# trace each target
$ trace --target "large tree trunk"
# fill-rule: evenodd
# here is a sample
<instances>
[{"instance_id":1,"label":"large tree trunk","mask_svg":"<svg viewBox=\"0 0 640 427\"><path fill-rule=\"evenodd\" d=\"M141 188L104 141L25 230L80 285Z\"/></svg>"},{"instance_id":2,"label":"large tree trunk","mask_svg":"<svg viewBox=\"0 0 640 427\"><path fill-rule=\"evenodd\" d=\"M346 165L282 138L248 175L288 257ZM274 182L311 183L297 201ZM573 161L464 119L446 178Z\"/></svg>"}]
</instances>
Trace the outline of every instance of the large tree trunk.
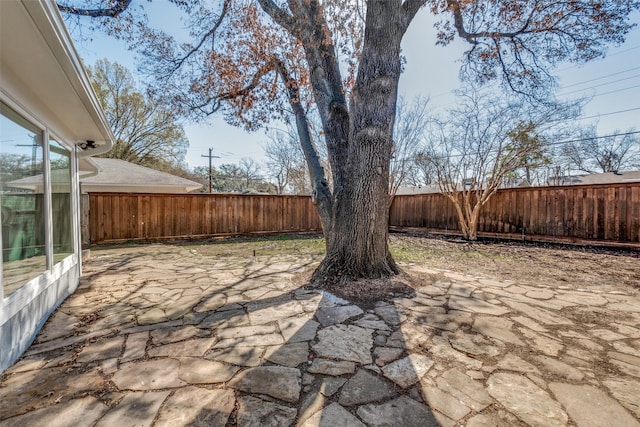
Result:
<instances>
[{"instance_id":1,"label":"large tree trunk","mask_svg":"<svg viewBox=\"0 0 640 427\"><path fill-rule=\"evenodd\" d=\"M364 41L356 80L348 106L335 47L324 16L322 2L315 0L302 1L288 0L290 14L282 10L271 0L258 0L264 10L303 44L314 98L322 122L334 187L328 185L309 136L306 114L300 103L296 83L290 79L285 70L281 70L296 119L297 129L309 168L313 190L313 199L320 216L326 241L326 257L313 275L312 281L318 285L331 284L362 278L382 278L398 273L398 269L389 252L388 246L389 186L389 172L393 143L392 138L396 107L398 83L401 71L400 44L407 27L425 0L371 0L366 3L367 8Z\"/></svg>"},{"instance_id":2,"label":"large tree trunk","mask_svg":"<svg viewBox=\"0 0 640 427\"><path fill-rule=\"evenodd\" d=\"M396 107L398 83L401 71L400 52L400 43L406 27L403 21L402 10L395 1L370 1L367 6L365 38L358 76L352 94L349 115L349 139L347 150L346 173L334 174L333 213L329 228L325 232L327 255L314 274L313 281L321 283L333 283L361 278L374 278L389 277L399 271L388 250L389 186L389 169L393 146L392 138Z\"/></svg>"}]
</instances>

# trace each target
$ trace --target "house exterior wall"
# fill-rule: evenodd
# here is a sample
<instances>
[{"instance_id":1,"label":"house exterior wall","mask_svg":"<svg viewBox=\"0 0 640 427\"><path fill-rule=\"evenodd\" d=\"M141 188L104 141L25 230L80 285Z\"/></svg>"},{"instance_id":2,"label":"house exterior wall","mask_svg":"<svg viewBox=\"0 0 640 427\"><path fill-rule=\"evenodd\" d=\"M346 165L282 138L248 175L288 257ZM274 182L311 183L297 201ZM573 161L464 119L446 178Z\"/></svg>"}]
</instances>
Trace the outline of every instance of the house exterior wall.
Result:
<instances>
[{"instance_id":1,"label":"house exterior wall","mask_svg":"<svg viewBox=\"0 0 640 427\"><path fill-rule=\"evenodd\" d=\"M0 158L3 162L0 183L0 210L2 258L0 265L0 373L15 363L35 339L40 329L54 310L77 288L81 272L80 214L78 157L90 155L76 147L79 141L100 141L99 151L104 152L112 146L113 137L56 6L53 0L15 0L10 2L0 1L0 98L2 125L0 129ZM12 178L37 177L41 186L33 189L11 187Z\"/></svg>"},{"instance_id":2,"label":"house exterior wall","mask_svg":"<svg viewBox=\"0 0 640 427\"><path fill-rule=\"evenodd\" d=\"M2 179L0 199L2 231L0 238L2 245L2 268L0 275L0 372L12 365L29 346L51 313L77 286L80 274L79 213L79 187L75 144L58 136L55 129L48 126L45 118L32 115L27 102L20 97L20 93L10 93L5 86L0 97L2 108L2 135L11 137L12 127L20 133L22 129L32 131L33 139L26 137L26 141L18 140L18 144L0 146L0 154L5 160L22 152L16 146L29 141L33 147L25 147L34 153L31 159L17 163L17 173L29 173L27 166L37 166L36 172L42 176L43 188L31 191L23 191L12 189L9 181ZM67 192L52 192L51 160L64 160L66 173Z\"/></svg>"},{"instance_id":3,"label":"house exterior wall","mask_svg":"<svg viewBox=\"0 0 640 427\"><path fill-rule=\"evenodd\" d=\"M18 360L35 339L38 333L46 321L53 312L77 287L80 275L78 257L74 255L58 265L48 274L44 274L24 285L21 292L14 293L3 301L0 317L0 372L5 370Z\"/></svg>"}]
</instances>

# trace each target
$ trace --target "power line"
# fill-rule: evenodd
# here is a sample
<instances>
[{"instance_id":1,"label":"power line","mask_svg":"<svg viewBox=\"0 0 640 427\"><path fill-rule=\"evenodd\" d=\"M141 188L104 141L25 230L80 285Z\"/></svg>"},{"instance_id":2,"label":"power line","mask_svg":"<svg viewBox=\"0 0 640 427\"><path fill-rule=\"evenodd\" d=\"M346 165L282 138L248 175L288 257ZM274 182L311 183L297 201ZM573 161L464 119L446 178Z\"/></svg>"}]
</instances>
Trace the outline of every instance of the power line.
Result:
<instances>
[{"instance_id":1,"label":"power line","mask_svg":"<svg viewBox=\"0 0 640 427\"><path fill-rule=\"evenodd\" d=\"M604 113L600 113L593 115L589 116L579 117L568 119L563 118L551 120L547 122L550 123L564 121L564 122L569 121L575 121L589 119L594 118L598 118L611 115L624 113L633 111L640 110L640 107L635 107L633 108Z\"/></svg>"},{"instance_id":2,"label":"power line","mask_svg":"<svg viewBox=\"0 0 640 427\"><path fill-rule=\"evenodd\" d=\"M569 119L572 120L577 120L594 119L600 117L606 116L610 116L614 114L628 113L629 111L633 111L640 110L640 107L636 107L634 108L630 108L626 110L623 110L613 111L609 113L595 114L592 116L580 117L573 119ZM559 120L554 120L557 121L561 121L564 119L557 119Z\"/></svg>"},{"instance_id":3,"label":"power line","mask_svg":"<svg viewBox=\"0 0 640 427\"><path fill-rule=\"evenodd\" d=\"M621 51L620 51L607 55L603 58L599 60L604 60L609 58L615 56L634 50L640 48L640 45L637 45ZM575 64L577 65L573 65L557 70L557 72L561 72L576 68L583 64Z\"/></svg>"},{"instance_id":4,"label":"power line","mask_svg":"<svg viewBox=\"0 0 640 427\"><path fill-rule=\"evenodd\" d=\"M618 72L609 74L595 78L575 83L565 86L563 86L564 89L575 86L590 82L595 81L614 76L622 74L640 69L640 67L635 67L633 68Z\"/></svg>"},{"instance_id":5,"label":"power line","mask_svg":"<svg viewBox=\"0 0 640 427\"><path fill-rule=\"evenodd\" d=\"M593 96L594 98L600 96L606 95L623 91L635 88L640 87L640 84L632 86L631 86L607 92L597 94Z\"/></svg>"},{"instance_id":6,"label":"power line","mask_svg":"<svg viewBox=\"0 0 640 427\"><path fill-rule=\"evenodd\" d=\"M570 84L561 88L565 89L594 81L626 73L640 69L640 67L634 67L629 69L609 74L583 81ZM640 76L639 74L631 77L617 80L599 85L589 87L579 90L577 90L558 95L559 96L564 96L564 95L584 90L585 91L592 88L629 79ZM624 50L614 53L615 54L608 55L601 60L640 48L640 44ZM427 97L431 100L447 95L451 95L452 90ZM580 66L581 64L575 65L554 71L557 73L565 71ZM454 103L450 102L446 104L440 105L441 108L446 106L456 104ZM489 87L485 87L480 90L480 92L493 89ZM625 90L629 88L625 88L620 90Z\"/></svg>"},{"instance_id":7,"label":"power line","mask_svg":"<svg viewBox=\"0 0 640 427\"><path fill-rule=\"evenodd\" d=\"M633 79L639 77L640 77L640 73L632 76L603 83L596 85L574 90L568 92L564 92L558 95L559 96L566 96L566 95L578 92L582 92L599 87L608 85L627 80Z\"/></svg>"},{"instance_id":8,"label":"power line","mask_svg":"<svg viewBox=\"0 0 640 427\"><path fill-rule=\"evenodd\" d=\"M574 142L578 142L594 140L608 138L612 137L632 135L636 134L640 134L640 131L630 131L632 132L618 133L608 135L589 137L577 139L549 143L546 145L560 145Z\"/></svg>"},{"instance_id":9,"label":"power line","mask_svg":"<svg viewBox=\"0 0 640 427\"><path fill-rule=\"evenodd\" d=\"M613 90L606 92L601 93L597 93L591 96L591 99L601 96L602 96L632 89L639 87L640 87L640 84L637 85L629 86L618 89ZM587 88L578 91L574 91L563 94L559 94L558 96L564 96L571 93L585 91L586 91L592 88Z\"/></svg>"},{"instance_id":10,"label":"power line","mask_svg":"<svg viewBox=\"0 0 640 427\"><path fill-rule=\"evenodd\" d=\"M634 50L640 48L640 45L636 45L621 51L618 51L609 55L606 55L605 59L609 57L615 56Z\"/></svg>"},{"instance_id":11,"label":"power line","mask_svg":"<svg viewBox=\"0 0 640 427\"><path fill-rule=\"evenodd\" d=\"M638 131L634 131L622 133L617 133L608 135L589 137L562 141L552 142L545 144L548 146L553 146L567 144L569 143L587 141L601 139L612 137L632 135L636 134L640 134L640 130ZM464 153L462 154L451 154L444 156L435 156L434 158L441 159L464 157L470 154L468 153ZM496 150L491 150L488 152L496 154L499 152Z\"/></svg>"}]
</instances>

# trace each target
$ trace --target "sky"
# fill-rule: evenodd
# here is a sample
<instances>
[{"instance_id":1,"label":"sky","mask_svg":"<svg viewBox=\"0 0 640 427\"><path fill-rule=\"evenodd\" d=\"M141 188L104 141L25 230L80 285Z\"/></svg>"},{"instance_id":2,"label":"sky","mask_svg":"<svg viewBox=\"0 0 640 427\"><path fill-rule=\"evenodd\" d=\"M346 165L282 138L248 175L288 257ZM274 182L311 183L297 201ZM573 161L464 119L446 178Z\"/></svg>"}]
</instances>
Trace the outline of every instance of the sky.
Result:
<instances>
[{"instance_id":1,"label":"sky","mask_svg":"<svg viewBox=\"0 0 640 427\"><path fill-rule=\"evenodd\" d=\"M597 135L606 135L634 128L640 129L640 30L637 26L628 35L624 45L609 48L606 58L581 65L568 63L559 65L553 73L559 76L559 87L557 93L567 97L594 96L583 110L583 118L577 122L585 125L597 122ZM445 47L435 46L435 33L432 16L427 9L423 9L414 20L404 38L402 47L406 62L404 72L400 79L400 95L409 100L417 96L429 97L431 109L441 112L456 105L453 91L460 86L458 75L461 57L468 45L458 40ZM268 139L264 130L248 133L241 129L227 125L221 117L212 117L207 123L187 124L185 130L190 145L186 157L189 167L208 166L208 150L213 147L213 166L225 163L238 163L242 157L250 157L261 163L267 161L262 146ZM126 50L125 45L103 34L91 33L92 40L76 41L76 48L86 64L93 65L98 59L107 58L127 67L136 76L137 72L134 54ZM151 3L143 3L151 24L166 30L173 27L177 31L183 31L171 11L172 6L165 0L155 0ZM632 21L640 24L640 14L634 13ZM79 37L74 29L71 33L74 39ZM281 124L269 128L282 128Z\"/></svg>"}]
</instances>

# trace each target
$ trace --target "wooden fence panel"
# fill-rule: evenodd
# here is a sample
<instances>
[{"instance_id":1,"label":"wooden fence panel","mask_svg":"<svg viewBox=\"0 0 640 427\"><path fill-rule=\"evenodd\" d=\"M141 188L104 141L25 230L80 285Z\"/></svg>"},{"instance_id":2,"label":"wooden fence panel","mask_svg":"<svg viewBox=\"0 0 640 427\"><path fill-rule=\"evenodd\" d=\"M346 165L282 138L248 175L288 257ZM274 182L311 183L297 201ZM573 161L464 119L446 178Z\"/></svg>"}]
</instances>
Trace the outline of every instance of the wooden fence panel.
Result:
<instances>
[{"instance_id":1,"label":"wooden fence panel","mask_svg":"<svg viewBox=\"0 0 640 427\"><path fill-rule=\"evenodd\" d=\"M518 235L551 238L561 238L640 243L640 183L519 188L499 190L482 209L478 224L478 230L485 233ZM442 230L459 230L454 206L444 195L440 194L396 196L391 207L390 216L390 225L397 227L412 227Z\"/></svg>"},{"instance_id":2,"label":"wooden fence panel","mask_svg":"<svg viewBox=\"0 0 640 427\"><path fill-rule=\"evenodd\" d=\"M185 195L163 194L115 193L90 193L89 198L89 221L90 243L97 243L124 240L176 238L275 232L292 232L321 231L321 224L310 198L306 196L238 195L224 194L191 194Z\"/></svg>"},{"instance_id":3,"label":"wooden fence panel","mask_svg":"<svg viewBox=\"0 0 640 427\"><path fill-rule=\"evenodd\" d=\"M186 195L119 193L91 193L89 197L89 230L91 243L125 240L194 237L272 232L290 232L321 231L321 223L309 196L244 195L228 194L190 194ZM515 188L499 190L482 209L478 225L478 232L552 238L561 238L640 243L640 182L585 186ZM389 226L426 228L447 231L459 231L457 214L453 203L443 194L395 196L390 211Z\"/></svg>"}]
</instances>

